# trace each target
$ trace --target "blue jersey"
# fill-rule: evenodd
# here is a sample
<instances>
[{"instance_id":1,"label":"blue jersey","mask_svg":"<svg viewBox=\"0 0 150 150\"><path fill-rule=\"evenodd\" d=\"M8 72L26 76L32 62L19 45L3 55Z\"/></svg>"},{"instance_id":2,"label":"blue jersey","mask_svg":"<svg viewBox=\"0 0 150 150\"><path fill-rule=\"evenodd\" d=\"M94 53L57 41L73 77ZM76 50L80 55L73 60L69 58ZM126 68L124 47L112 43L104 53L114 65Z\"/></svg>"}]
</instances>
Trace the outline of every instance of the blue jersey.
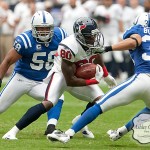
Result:
<instances>
[{"instance_id":1,"label":"blue jersey","mask_svg":"<svg viewBox=\"0 0 150 150\"><path fill-rule=\"evenodd\" d=\"M130 28L130 29L126 31L123 37L124 39L128 38L133 34L139 34L142 38L142 42L140 46L139 46L134 50L129 50L130 54L131 57L134 63L135 69L135 73L150 73L150 28L144 28L144 27L140 25L137 25Z\"/></svg>"},{"instance_id":2,"label":"blue jersey","mask_svg":"<svg viewBox=\"0 0 150 150\"><path fill-rule=\"evenodd\" d=\"M59 44L66 36L66 34L63 29L59 28L60 27L55 27L54 30L54 34L52 39L50 43L46 44L42 43L38 43L34 37L32 36L32 32L33 31L29 30L17 36L14 43L14 49L23 57L17 61L15 66L14 71L20 74L29 79L37 81L42 81L47 75L49 71L52 67L53 66L54 54L55 54Z\"/></svg>"}]
</instances>

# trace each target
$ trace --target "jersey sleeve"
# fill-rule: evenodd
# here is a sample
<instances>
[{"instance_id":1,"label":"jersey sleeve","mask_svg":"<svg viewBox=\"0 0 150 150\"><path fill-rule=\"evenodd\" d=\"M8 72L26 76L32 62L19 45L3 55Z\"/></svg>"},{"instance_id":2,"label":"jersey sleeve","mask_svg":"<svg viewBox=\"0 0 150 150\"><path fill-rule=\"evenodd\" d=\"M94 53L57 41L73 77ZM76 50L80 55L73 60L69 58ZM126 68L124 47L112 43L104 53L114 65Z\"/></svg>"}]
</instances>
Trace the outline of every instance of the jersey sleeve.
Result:
<instances>
[{"instance_id":1,"label":"jersey sleeve","mask_svg":"<svg viewBox=\"0 0 150 150\"><path fill-rule=\"evenodd\" d=\"M58 48L58 52L57 50L59 56L63 59L64 59L68 61L73 62L75 61L75 54L70 48L65 45L60 43Z\"/></svg>"},{"instance_id":2,"label":"jersey sleeve","mask_svg":"<svg viewBox=\"0 0 150 150\"><path fill-rule=\"evenodd\" d=\"M62 40L66 38L68 36L66 31L63 29L58 27L61 33Z\"/></svg>"},{"instance_id":3,"label":"jersey sleeve","mask_svg":"<svg viewBox=\"0 0 150 150\"><path fill-rule=\"evenodd\" d=\"M15 39L13 46L16 51L21 55L23 55L23 54L25 50L25 46L23 41L21 37L21 35L18 35Z\"/></svg>"},{"instance_id":4,"label":"jersey sleeve","mask_svg":"<svg viewBox=\"0 0 150 150\"><path fill-rule=\"evenodd\" d=\"M59 27L55 27L54 29L54 33L58 40L60 42L68 36L64 29L63 29Z\"/></svg>"},{"instance_id":5,"label":"jersey sleeve","mask_svg":"<svg viewBox=\"0 0 150 150\"><path fill-rule=\"evenodd\" d=\"M140 25L134 25L136 26L132 26L130 29L126 30L126 31L123 36L123 39L129 38L132 34L140 34L138 35L142 36L142 32L141 32L143 29L144 28Z\"/></svg>"}]
</instances>

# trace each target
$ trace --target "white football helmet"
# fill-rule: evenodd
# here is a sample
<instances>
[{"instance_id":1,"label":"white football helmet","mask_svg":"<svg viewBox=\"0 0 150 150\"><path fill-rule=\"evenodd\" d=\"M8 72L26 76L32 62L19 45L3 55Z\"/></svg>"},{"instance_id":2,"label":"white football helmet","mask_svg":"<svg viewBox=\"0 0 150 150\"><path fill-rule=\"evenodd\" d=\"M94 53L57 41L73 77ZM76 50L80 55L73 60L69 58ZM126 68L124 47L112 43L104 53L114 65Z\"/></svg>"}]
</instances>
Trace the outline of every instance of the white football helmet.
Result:
<instances>
[{"instance_id":1,"label":"white football helmet","mask_svg":"<svg viewBox=\"0 0 150 150\"><path fill-rule=\"evenodd\" d=\"M49 12L43 11L37 11L33 16L31 20L32 32L33 37L35 37L37 41L37 42L42 43L49 43L51 40L53 36L54 30L54 22L53 18Z\"/></svg>"},{"instance_id":2,"label":"white football helmet","mask_svg":"<svg viewBox=\"0 0 150 150\"><path fill-rule=\"evenodd\" d=\"M150 13L145 12L137 16L133 23L134 25L138 25L139 24L145 27L150 27Z\"/></svg>"}]
</instances>

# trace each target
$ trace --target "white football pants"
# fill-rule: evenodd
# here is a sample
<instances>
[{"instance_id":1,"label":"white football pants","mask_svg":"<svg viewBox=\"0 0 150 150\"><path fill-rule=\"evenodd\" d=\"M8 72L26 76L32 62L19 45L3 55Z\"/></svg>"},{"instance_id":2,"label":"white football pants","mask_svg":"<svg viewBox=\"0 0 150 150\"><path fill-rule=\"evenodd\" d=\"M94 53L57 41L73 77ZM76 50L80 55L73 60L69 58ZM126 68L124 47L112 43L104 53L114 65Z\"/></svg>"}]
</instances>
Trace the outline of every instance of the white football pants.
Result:
<instances>
[{"instance_id":1,"label":"white football pants","mask_svg":"<svg viewBox=\"0 0 150 150\"><path fill-rule=\"evenodd\" d=\"M150 74L146 74L142 73L140 74L136 74L130 78L128 80L117 86L113 89L109 91L106 95L102 96L104 97L98 101L97 102L100 106L103 112L104 112L116 107L126 105L136 100L143 100L145 104L149 109L150 107Z\"/></svg>"},{"instance_id":2,"label":"white football pants","mask_svg":"<svg viewBox=\"0 0 150 150\"><path fill-rule=\"evenodd\" d=\"M45 95L45 93L47 86L48 85L43 82L40 82L32 80L30 80L17 73L14 73L11 78L2 90L0 94L0 113L4 112L7 109L23 95L26 94L37 100L42 101L44 99ZM60 99L64 100L64 96L62 94L62 98L61 96ZM59 100L59 97L58 98Z\"/></svg>"},{"instance_id":3,"label":"white football pants","mask_svg":"<svg viewBox=\"0 0 150 150\"><path fill-rule=\"evenodd\" d=\"M66 85L66 82L64 76L61 72L54 72L54 73L47 77L46 80L46 82L48 77L50 79L46 92L46 100L52 101L51 102L55 105L57 103L58 99L64 92L64 91L68 91L70 94L79 99L84 101L93 102L97 97L101 96L105 95L104 94L100 88L97 84L93 85L78 87L70 87Z\"/></svg>"}]
</instances>

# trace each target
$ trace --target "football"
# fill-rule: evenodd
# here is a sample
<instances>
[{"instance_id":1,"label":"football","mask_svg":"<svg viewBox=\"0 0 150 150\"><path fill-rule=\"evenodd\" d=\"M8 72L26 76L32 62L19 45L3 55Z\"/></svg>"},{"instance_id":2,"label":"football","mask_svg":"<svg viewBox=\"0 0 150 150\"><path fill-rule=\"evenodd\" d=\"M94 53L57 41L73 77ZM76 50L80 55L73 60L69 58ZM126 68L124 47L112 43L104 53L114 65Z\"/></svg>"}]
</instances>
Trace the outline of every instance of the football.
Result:
<instances>
[{"instance_id":1,"label":"football","mask_svg":"<svg viewBox=\"0 0 150 150\"><path fill-rule=\"evenodd\" d=\"M86 63L88 64L84 64L76 69L76 74L75 72L76 77L86 79L90 79L94 77L95 77L96 69L96 64L90 63Z\"/></svg>"}]
</instances>

